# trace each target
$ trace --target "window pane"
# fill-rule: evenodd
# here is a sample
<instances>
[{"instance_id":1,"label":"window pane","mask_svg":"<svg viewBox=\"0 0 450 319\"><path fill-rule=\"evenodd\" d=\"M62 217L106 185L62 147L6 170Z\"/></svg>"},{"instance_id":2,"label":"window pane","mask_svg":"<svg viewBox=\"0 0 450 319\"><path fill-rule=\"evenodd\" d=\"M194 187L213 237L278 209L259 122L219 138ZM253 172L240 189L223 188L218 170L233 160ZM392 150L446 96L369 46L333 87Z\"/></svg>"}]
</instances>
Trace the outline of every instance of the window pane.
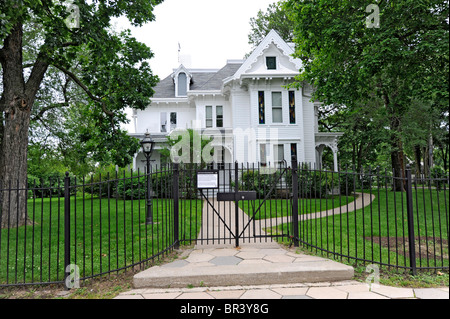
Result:
<instances>
[{"instance_id":1,"label":"window pane","mask_svg":"<svg viewBox=\"0 0 450 319\"><path fill-rule=\"evenodd\" d=\"M171 112L170 115L170 129L173 130L176 128L177 124L177 113L175 112Z\"/></svg>"},{"instance_id":2,"label":"window pane","mask_svg":"<svg viewBox=\"0 0 450 319\"><path fill-rule=\"evenodd\" d=\"M175 124L176 126L177 122L177 113L173 112L171 113L170 114L170 122L171 124Z\"/></svg>"},{"instance_id":3,"label":"window pane","mask_svg":"<svg viewBox=\"0 0 450 319\"><path fill-rule=\"evenodd\" d=\"M258 98L259 116L259 124L265 124L265 100L264 91L259 91L258 94Z\"/></svg>"},{"instance_id":4,"label":"window pane","mask_svg":"<svg viewBox=\"0 0 450 319\"><path fill-rule=\"evenodd\" d=\"M295 92L293 91L289 91L289 108L290 124L296 124L296 118L295 101Z\"/></svg>"},{"instance_id":5,"label":"window pane","mask_svg":"<svg viewBox=\"0 0 450 319\"><path fill-rule=\"evenodd\" d=\"M267 69L270 70L275 70L276 68L276 57L266 57L266 61Z\"/></svg>"},{"instance_id":6,"label":"window pane","mask_svg":"<svg viewBox=\"0 0 450 319\"><path fill-rule=\"evenodd\" d=\"M167 131L167 113L165 112L161 112L160 115L160 120L161 128L160 126L161 133L166 133Z\"/></svg>"},{"instance_id":7,"label":"window pane","mask_svg":"<svg viewBox=\"0 0 450 319\"><path fill-rule=\"evenodd\" d=\"M178 96L186 96L187 94L187 77L185 73L180 73L178 76Z\"/></svg>"},{"instance_id":8,"label":"window pane","mask_svg":"<svg viewBox=\"0 0 450 319\"><path fill-rule=\"evenodd\" d=\"M208 119L212 119L212 106L206 106L206 118Z\"/></svg>"},{"instance_id":9,"label":"window pane","mask_svg":"<svg viewBox=\"0 0 450 319\"><path fill-rule=\"evenodd\" d=\"M275 123L281 123L283 122L282 115L282 108L273 108L272 111L272 122Z\"/></svg>"},{"instance_id":10,"label":"window pane","mask_svg":"<svg viewBox=\"0 0 450 319\"><path fill-rule=\"evenodd\" d=\"M212 128L213 124L212 111L212 106L206 106L206 128Z\"/></svg>"},{"instance_id":11,"label":"window pane","mask_svg":"<svg viewBox=\"0 0 450 319\"><path fill-rule=\"evenodd\" d=\"M221 106L217 106L216 109L216 127L223 127L223 107Z\"/></svg>"},{"instance_id":12,"label":"window pane","mask_svg":"<svg viewBox=\"0 0 450 319\"><path fill-rule=\"evenodd\" d=\"M266 156L267 158L266 149L266 144L261 144L260 147L260 162L263 164L267 163L266 162Z\"/></svg>"},{"instance_id":13,"label":"window pane","mask_svg":"<svg viewBox=\"0 0 450 319\"><path fill-rule=\"evenodd\" d=\"M282 105L282 93L280 92L272 92L272 106L277 106L281 107Z\"/></svg>"},{"instance_id":14,"label":"window pane","mask_svg":"<svg viewBox=\"0 0 450 319\"><path fill-rule=\"evenodd\" d=\"M274 145L274 151L275 159L273 159L277 162L284 160L284 145Z\"/></svg>"}]
</instances>

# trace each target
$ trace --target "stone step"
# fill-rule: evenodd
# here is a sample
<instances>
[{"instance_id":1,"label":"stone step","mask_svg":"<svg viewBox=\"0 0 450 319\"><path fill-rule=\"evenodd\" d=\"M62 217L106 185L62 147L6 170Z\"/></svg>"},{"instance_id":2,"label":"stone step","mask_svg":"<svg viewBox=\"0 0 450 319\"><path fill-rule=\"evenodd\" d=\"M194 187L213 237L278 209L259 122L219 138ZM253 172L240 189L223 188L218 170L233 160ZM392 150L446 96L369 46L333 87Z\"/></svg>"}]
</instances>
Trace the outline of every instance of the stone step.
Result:
<instances>
[{"instance_id":1,"label":"stone step","mask_svg":"<svg viewBox=\"0 0 450 319\"><path fill-rule=\"evenodd\" d=\"M289 251L279 247L267 246L254 247L250 246L238 248L209 248L192 250L187 257L162 266L156 266L135 275L133 283L135 288L175 288L256 285L300 283L329 282L348 280L353 278L354 271L352 267L320 257L298 254Z\"/></svg>"}]
</instances>

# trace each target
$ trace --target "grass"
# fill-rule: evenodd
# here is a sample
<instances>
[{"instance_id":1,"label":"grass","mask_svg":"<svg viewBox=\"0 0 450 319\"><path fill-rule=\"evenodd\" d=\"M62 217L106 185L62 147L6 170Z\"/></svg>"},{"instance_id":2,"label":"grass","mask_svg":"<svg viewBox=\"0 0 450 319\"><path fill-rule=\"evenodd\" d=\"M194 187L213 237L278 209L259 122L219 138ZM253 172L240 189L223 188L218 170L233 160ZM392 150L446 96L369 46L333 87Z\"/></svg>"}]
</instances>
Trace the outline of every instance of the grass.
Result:
<instances>
[{"instance_id":1,"label":"grass","mask_svg":"<svg viewBox=\"0 0 450 319\"><path fill-rule=\"evenodd\" d=\"M254 219L258 220L279 217L291 216L291 201L284 199L269 199L267 200L257 200L249 202L239 202L239 207L248 215L251 217L257 209ZM343 206L355 200L355 196L330 196L329 198L323 199L312 199L308 198L304 199L299 199L299 214L305 214L319 212L323 210L326 210Z\"/></svg>"},{"instance_id":2,"label":"grass","mask_svg":"<svg viewBox=\"0 0 450 319\"><path fill-rule=\"evenodd\" d=\"M324 256L331 257L354 264L356 259L368 264L372 263L385 264L395 266L386 268L410 267L408 236L408 223L406 207L406 196L404 192L395 192L384 189L379 189L372 192L376 197L371 206L346 214L336 215L299 222L300 240L310 244L312 252L319 253L323 250L327 251ZM442 191L418 189L413 191L414 224L417 267L425 269L429 267L449 267L448 233L449 210L449 200ZM286 233L292 226L289 222L270 229L271 233Z\"/></svg>"},{"instance_id":3,"label":"grass","mask_svg":"<svg viewBox=\"0 0 450 319\"><path fill-rule=\"evenodd\" d=\"M146 225L146 202L142 200L127 200L87 199L71 197L71 263L77 266L82 278L109 272L136 264L145 260L153 261L152 257L163 252L173 244L173 201L169 199L153 199L153 225ZM2 229L0 240L0 284L62 281L64 277L64 199L60 198L28 200L28 216L34 223L14 229ZM196 238L201 221L202 200L180 200L180 220L191 219L194 224L189 228L180 229L180 238Z\"/></svg>"}]
</instances>

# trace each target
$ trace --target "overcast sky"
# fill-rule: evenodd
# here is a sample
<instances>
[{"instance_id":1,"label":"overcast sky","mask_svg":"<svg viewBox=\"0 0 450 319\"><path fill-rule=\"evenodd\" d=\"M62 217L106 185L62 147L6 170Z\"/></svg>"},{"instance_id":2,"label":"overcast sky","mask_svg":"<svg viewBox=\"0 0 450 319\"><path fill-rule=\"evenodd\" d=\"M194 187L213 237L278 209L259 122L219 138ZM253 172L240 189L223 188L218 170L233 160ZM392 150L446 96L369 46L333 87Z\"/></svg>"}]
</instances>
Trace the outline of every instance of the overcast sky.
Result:
<instances>
[{"instance_id":1,"label":"overcast sky","mask_svg":"<svg viewBox=\"0 0 450 319\"><path fill-rule=\"evenodd\" d=\"M152 71L162 79L171 74L173 68L178 68L178 44L181 44L181 56L190 56L191 63L186 67L197 68L209 68L218 69L224 66L227 59L242 59L244 55L250 51L251 47L248 43L248 35L250 31L250 18L255 17L260 9L265 11L271 3L277 0L166 0L161 4L155 7L154 12L156 16L156 20L140 28L131 28L135 37L141 42L145 43L151 48L155 55L151 62ZM183 58L188 65L189 59Z\"/></svg>"}]
</instances>

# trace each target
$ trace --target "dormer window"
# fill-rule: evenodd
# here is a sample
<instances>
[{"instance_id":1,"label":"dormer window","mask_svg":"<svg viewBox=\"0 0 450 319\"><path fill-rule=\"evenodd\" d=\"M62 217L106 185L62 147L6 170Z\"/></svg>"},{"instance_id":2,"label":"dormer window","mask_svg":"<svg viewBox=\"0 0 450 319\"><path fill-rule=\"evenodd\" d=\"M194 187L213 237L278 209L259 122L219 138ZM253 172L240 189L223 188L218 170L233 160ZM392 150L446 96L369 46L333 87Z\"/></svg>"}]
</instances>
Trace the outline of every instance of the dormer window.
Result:
<instances>
[{"instance_id":1,"label":"dormer window","mask_svg":"<svg viewBox=\"0 0 450 319\"><path fill-rule=\"evenodd\" d=\"M277 68L277 64L276 57L266 57L266 65L268 70L276 70Z\"/></svg>"},{"instance_id":2,"label":"dormer window","mask_svg":"<svg viewBox=\"0 0 450 319\"><path fill-rule=\"evenodd\" d=\"M178 78L178 97L187 96L187 77L185 73L179 73Z\"/></svg>"},{"instance_id":3,"label":"dormer window","mask_svg":"<svg viewBox=\"0 0 450 319\"><path fill-rule=\"evenodd\" d=\"M181 98L187 97L187 93L190 89L190 85L192 81L192 75L183 65L179 65L181 66L176 70L174 72L172 75L173 81L174 79L175 89L175 96L178 97L183 97Z\"/></svg>"}]
</instances>

